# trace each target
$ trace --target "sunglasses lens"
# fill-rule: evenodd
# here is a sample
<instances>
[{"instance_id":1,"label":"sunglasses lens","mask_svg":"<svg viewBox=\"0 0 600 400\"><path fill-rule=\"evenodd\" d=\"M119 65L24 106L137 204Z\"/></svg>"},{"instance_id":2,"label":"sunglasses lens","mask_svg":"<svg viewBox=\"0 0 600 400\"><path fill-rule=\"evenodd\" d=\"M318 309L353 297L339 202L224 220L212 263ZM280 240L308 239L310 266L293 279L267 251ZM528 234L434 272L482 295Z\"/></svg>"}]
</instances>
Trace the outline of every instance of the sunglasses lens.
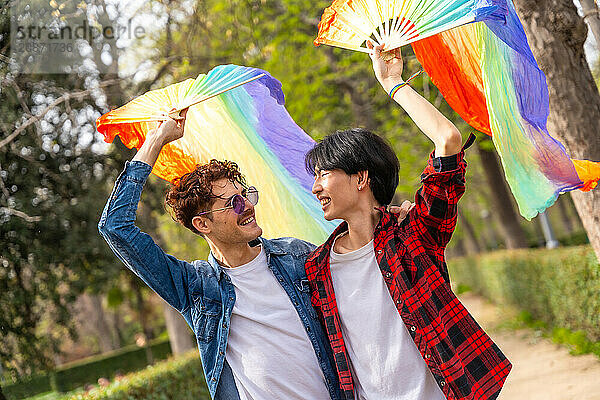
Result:
<instances>
[{"instance_id":1,"label":"sunglasses lens","mask_svg":"<svg viewBox=\"0 0 600 400\"><path fill-rule=\"evenodd\" d=\"M232 199L232 205L233 209L236 214L242 214L245 208L245 199L240 195L235 195Z\"/></svg>"},{"instance_id":2,"label":"sunglasses lens","mask_svg":"<svg viewBox=\"0 0 600 400\"><path fill-rule=\"evenodd\" d=\"M258 202L259 197L258 192L258 190L254 187L252 186L247 189L246 197L248 200L252 205L256 205Z\"/></svg>"}]
</instances>

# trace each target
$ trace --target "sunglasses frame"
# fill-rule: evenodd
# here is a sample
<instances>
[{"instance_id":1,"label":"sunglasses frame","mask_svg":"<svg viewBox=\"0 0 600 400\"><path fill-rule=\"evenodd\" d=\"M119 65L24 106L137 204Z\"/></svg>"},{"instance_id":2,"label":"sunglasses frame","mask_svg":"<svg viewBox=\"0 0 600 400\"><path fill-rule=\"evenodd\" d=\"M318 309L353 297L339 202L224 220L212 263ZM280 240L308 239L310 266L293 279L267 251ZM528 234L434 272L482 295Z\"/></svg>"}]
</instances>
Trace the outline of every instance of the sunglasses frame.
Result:
<instances>
[{"instance_id":1,"label":"sunglasses frame","mask_svg":"<svg viewBox=\"0 0 600 400\"><path fill-rule=\"evenodd\" d=\"M245 201L248 200L253 206L257 204L259 199L258 194L258 189L253 186L248 186L250 187L244 188L241 195L237 193L233 195L227 200L226 204L231 204L224 207L199 213L197 216L201 216L209 213L226 210L232 208L236 214L241 215L246 209L245 205ZM234 204L236 198L241 198L241 209L238 213ZM256 195L255 199L248 198L252 195Z\"/></svg>"}]
</instances>

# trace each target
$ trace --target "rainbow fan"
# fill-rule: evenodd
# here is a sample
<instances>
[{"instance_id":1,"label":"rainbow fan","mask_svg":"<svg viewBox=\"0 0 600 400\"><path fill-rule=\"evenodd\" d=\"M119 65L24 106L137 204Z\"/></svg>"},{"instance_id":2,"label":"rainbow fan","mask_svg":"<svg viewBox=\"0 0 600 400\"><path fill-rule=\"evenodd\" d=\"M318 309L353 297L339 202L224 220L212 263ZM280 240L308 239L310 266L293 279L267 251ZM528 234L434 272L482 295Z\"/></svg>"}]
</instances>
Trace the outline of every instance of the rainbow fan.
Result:
<instances>
[{"instance_id":1,"label":"rainbow fan","mask_svg":"<svg viewBox=\"0 0 600 400\"><path fill-rule=\"evenodd\" d=\"M215 66L209 73L157 90L151 91L104 115L97 120L97 130L111 143L117 134L128 148L140 147L148 131L156 127L169 113L189 107L183 138L166 145L162 150L152 172L158 176L170 181L194 169L196 164L214 159L227 159L237 162L248 181L259 189L261 198L256 208L259 221L266 237L293 236L316 243L323 242L335 227L335 223L324 220L321 206L311 192L313 177L304 169L304 154L314 146L314 141L293 121L284 106L284 96L279 82L263 70L232 65Z\"/></svg>"},{"instance_id":2,"label":"rainbow fan","mask_svg":"<svg viewBox=\"0 0 600 400\"><path fill-rule=\"evenodd\" d=\"M456 15L454 28L448 30L432 29L428 35L421 31L419 36L414 37L411 44L420 63L453 109L473 127L491 136L502 161L507 180L523 216L529 220L553 204L560 193L578 189L586 191L595 187L600 176L600 163L584 160L571 160L562 144L549 135L546 126L549 110L549 97L544 74L539 68L530 49L523 29L511 1L501 0L439 2L435 7L425 7L430 1L405 1L413 9L434 9L448 5L448 13L441 21L438 13L423 12L415 26L440 26L445 18ZM355 29L349 29L337 21L348 20L348 7L356 14L361 10L363 26L373 26L373 21L382 19L380 10L389 8L390 1L379 0L375 2L338 1L326 10L321 21L319 35L315 42L364 51L362 46L369 37L357 34ZM392 44L385 49L390 50L400 45ZM469 18L475 23L463 24ZM336 39L328 42L320 37ZM409 43L405 40L394 43Z\"/></svg>"},{"instance_id":3,"label":"rainbow fan","mask_svg":"<svg viewBox=\"0 0 600 400\"><path fill-rule=\"evenodd\" d=\"M318 37L314 40L315 45L325 44L358 51L369 52L365 42L370 40L378 44L384 44L384 50L388 51L458 26L486 18L494 17L496 7L490 6L490 2L479 0L370 0L336 0L324 11L319 26Z\"/></svg>"}]
</instances>

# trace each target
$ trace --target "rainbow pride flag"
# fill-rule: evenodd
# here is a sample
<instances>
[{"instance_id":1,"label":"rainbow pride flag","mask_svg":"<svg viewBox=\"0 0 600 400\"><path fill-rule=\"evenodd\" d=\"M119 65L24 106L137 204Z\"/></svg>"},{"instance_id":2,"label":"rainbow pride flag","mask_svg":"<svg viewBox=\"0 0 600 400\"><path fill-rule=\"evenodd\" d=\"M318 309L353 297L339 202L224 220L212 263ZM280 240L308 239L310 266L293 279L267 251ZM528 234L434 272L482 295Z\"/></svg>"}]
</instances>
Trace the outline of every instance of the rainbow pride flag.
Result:
<instances>
[{"instance_id":1,"label":"rainbow pride flag","mask_svg":"<svg viewBox=\"0 0 600 400\"><path fill-rule=\"evenodd\" d=\"M525 33L511 1L501 0L488 0L489 5L496 7L496 11L476 19L474 23L464 25L412 43L415 54L425 70L451 107L468 123L476 129L491 136L502 162L507 180L523 216L529 220L554 203L559 194L577 189L585 191L593 189L600 178L600 163L584 160L574 160L569 157L563 145L549 134L546 125L549 112L549 98L545 75L540 69L529 47Z\"/></svg>"}]
</instances>

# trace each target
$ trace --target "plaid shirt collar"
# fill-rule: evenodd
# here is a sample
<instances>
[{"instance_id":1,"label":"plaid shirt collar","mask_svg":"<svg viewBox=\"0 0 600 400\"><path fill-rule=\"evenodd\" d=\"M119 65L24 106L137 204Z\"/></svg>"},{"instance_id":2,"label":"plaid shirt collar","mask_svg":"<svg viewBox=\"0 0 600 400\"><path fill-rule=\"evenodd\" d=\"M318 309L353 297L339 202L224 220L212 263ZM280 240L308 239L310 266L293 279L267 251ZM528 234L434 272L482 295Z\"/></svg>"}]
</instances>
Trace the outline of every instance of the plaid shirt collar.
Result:
<instances>
[{"instance_id":1,"label":"plaid shirt collar","mask_svg":"<svg viewBox=\"0 0 600 400\"><path fill-rule=\"evenodd\" d=\"M343 233L348 231L348 223L344 220L333 232L324 243L315 249L308 258L306 262L316 266L316 272L319 273L328 266L331 249L337 237ZM375 209L382 215L374 230L374 237L376 238L384 233L392 227L392 218L394 218L393 214L387 211L385 206L380 206Z\"/></svg>"}]
</instances>

